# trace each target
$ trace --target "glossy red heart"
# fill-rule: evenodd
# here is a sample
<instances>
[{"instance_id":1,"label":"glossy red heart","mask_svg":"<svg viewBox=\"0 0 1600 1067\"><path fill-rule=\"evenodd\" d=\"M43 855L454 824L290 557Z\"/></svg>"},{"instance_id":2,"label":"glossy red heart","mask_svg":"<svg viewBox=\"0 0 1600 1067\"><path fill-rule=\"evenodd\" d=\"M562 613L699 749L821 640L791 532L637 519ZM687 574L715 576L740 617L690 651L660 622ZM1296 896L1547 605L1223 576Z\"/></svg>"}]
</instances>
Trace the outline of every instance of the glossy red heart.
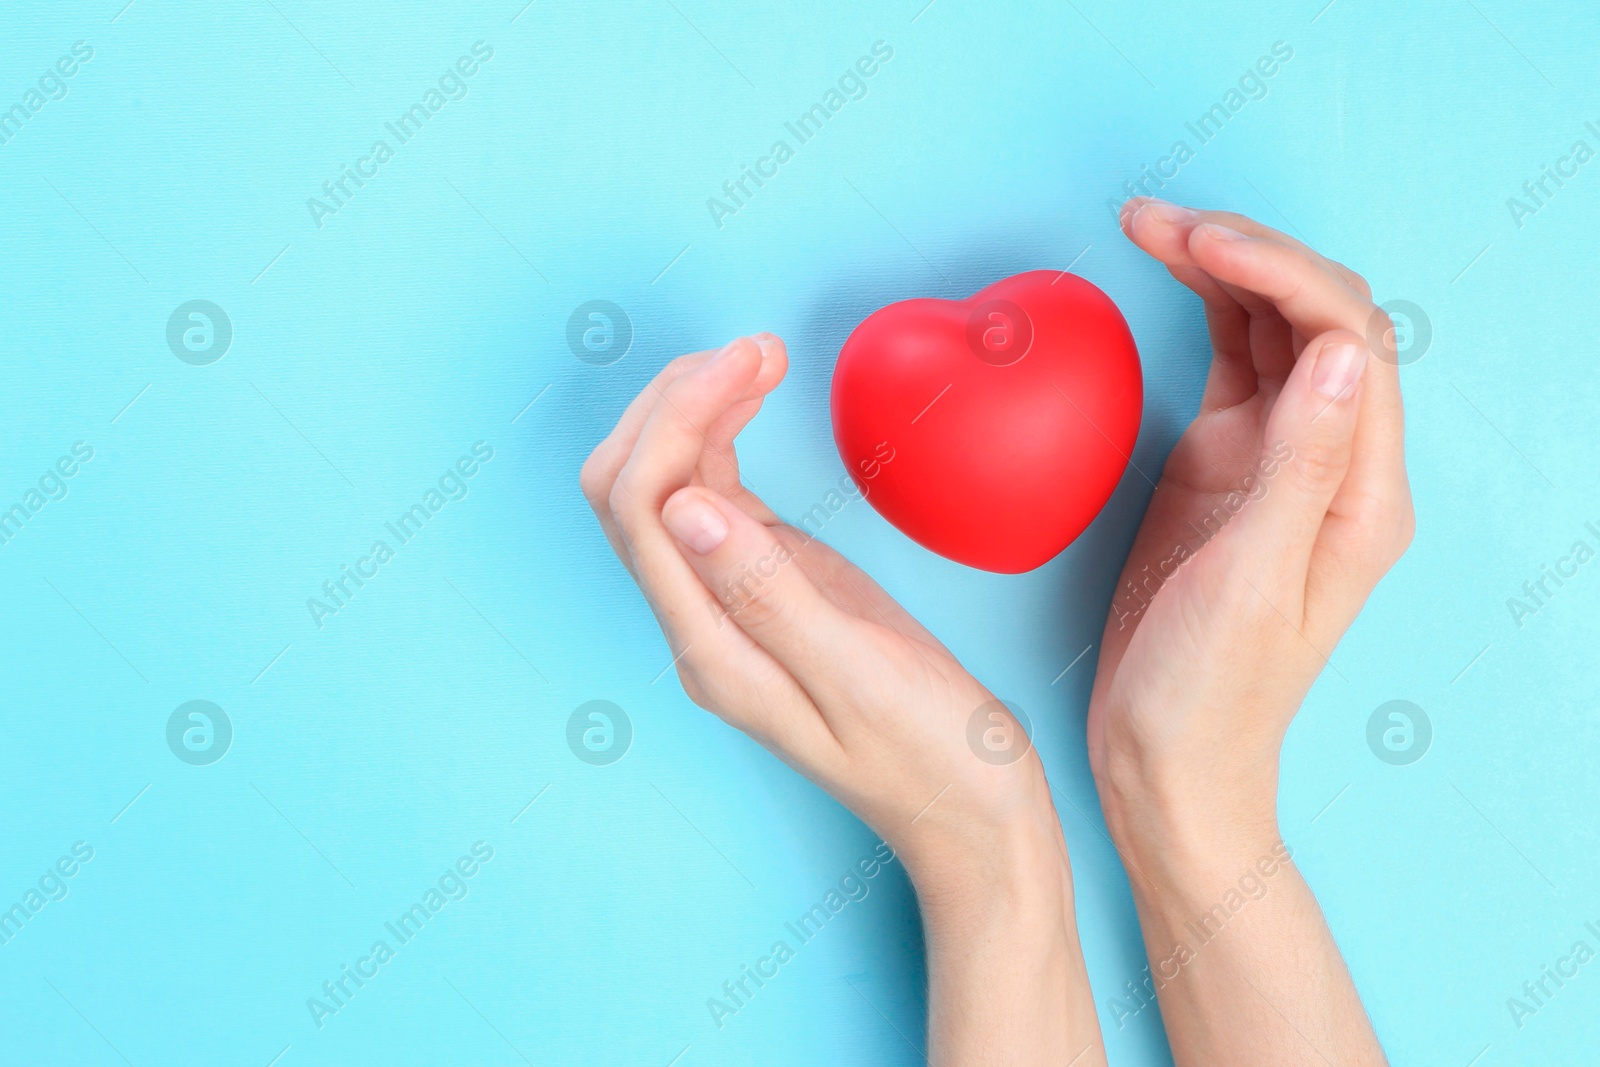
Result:
<instances>
[{"instance_id":1,"label":"glossy red heart","mask_svg":"<svg viewBox=\"0 0 1600 1067\"><path fill-rule=\"evenodd\" d=\"M1004 279L961 301L913 298L875 311L855 329L842 348L832 381L831 408L836 444L853 479L875 509L914 541L952 560L994 572L1019 573L1042 565L1071 543L1097 515L1119 482L1136 443L1142 410L1142 375L1134 339L1114 302L1093 284L1068 272L1032 271Z\"/></svg>"}]
</instances>

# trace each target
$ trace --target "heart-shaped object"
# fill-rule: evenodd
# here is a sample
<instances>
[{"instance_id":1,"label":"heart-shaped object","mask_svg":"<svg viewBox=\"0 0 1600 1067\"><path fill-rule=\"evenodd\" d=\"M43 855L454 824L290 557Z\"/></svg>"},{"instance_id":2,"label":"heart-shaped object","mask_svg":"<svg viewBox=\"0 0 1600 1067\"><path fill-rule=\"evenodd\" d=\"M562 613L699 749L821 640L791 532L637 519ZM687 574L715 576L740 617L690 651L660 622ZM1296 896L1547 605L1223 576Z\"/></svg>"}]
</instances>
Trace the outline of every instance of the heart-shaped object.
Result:
<instances>
[{"instance_id":1,"label":"heart-shaped object","mask_svg":"<svg viewBox=\"0 0 1600 1067\"><path fill-rule=\"evenodd\" d=\"M842 348L832 381L831 408L836 444L852 478L878 513L920 545L958 562L999 573L1019 573L1043 565L1073 541L1099 513L1123 475L1136 441L1142 413L1142 376L1136 346L1123 316L1105 292L1078 276L1058 271L1032 271L1004 279L961 301L913 298L878 309L855 329Z\"/></svg>"}]
</instances>

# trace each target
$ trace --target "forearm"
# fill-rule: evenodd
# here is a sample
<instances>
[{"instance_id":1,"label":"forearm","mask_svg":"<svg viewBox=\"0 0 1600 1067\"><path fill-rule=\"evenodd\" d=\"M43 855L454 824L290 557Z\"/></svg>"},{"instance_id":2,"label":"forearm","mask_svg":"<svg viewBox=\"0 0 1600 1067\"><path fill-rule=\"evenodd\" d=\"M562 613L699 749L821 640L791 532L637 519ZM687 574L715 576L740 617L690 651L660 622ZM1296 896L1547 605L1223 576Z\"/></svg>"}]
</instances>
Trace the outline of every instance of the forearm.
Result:
<instances>
[{"instance_id":1,"label":"forearm","mask_svg":"<svg viewBox=\"0 0 1600 1067\"><path fill-rule=\"evenodd\" d=\"M1048 825L1000 848L940 865L941 871L913 872L922 908L929 973L929 1062L936 1067L995 1064L1103 1067L1105 1058L1075 922L1071 881L1065 848L1051 810L1045 807Z\"/></svg>"},{"instance_id":2,"label":"forearm","mask_svg":"<svg viewBox=\"0 0 1600 1067\"><path fill-rule=\"evenodd\" d=\"M1365 280L1346 267L1247 217L1134 198L1118 216L1127 235L1203 299L1214 357L1198 414L1170 454L1126 564L1102 643L1087 723L1088 751L1110 832L1128 867L1167 1031L1178 1063L1190 1067L1302 1064L1373 1067L1385 1060L1317 903L1282 847L1275 811L1280 747L1296 711L1373 588L1408 546L1415 523L1404 459L1405 429L1393 333L1380 340L1375 323L1389 324Z\"/></svg>"},{"instance_id":3,"label":"forearm","mask_svg":"<svg viewBox=\"0 0 1600 1067\"><path fill-rule=\"evenodd\" d=\"M1263 799L1251 815L1241 814L1249 805L1218 818L1219 806L1186 802L1184 815L1175 815L1160 801L1118 799L1108 803L1108 822L1125 858L1149 957L1150 975L1177 1065L1296 1065L1376 1067L1387 1062L1316 900L1279 836L1271 801Z\"/></svg>"}]
</instances>

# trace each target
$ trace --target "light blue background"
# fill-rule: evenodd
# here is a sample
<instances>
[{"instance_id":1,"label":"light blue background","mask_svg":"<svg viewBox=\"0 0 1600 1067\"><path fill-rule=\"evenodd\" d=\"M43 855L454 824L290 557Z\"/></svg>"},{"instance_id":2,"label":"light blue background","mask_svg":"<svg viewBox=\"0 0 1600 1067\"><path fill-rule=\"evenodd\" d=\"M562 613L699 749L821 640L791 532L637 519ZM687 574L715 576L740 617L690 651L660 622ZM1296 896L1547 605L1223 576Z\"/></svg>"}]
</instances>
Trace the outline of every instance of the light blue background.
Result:
<instances>
[{"instance_id":1,"label":"light blue background","mask_svg":"<svg viewBox=\"0 0 1600 1067\"><path fill-rule=\"evenodd\" d=\"M847 331L875 306L910 295L962 296L1010 272L1073 264L1124 308L1145 359L1148 407L1136 463L1152 475L1196 405L1207 353L1198 302L1121 238L1105 206L1278 40L1295 56L1181 173L1167 196L1237 209L1292 231L1428 313L1435 341L1404 374L1419 537L1339 649L1292 731L1284 759L1281 818L1396 1064L1581 1064L1600 1058L1600 961L1517 1029L1505 1001L1600 921L1595 644L1600 562L1590 564L1519 629L1505 602L1600 521L1595 368L1600 161L1591 162L1519 229L1504 202L1600 123L1595 67L1600 21L1591 5L1493 0L1207 5L879 0L770 6L693 0L316 3L30 2L0 8L0 107L7 107L79 39L95 56L1 151L0 506L10 506L79 439L95 456L0 554L4 696L0 906L9 906L79 839L96 855L0 952L0 1062L36 1064L913 1064L921 1061L924 977L913 898L898 867L883 875L720 1031L704 1003L875 844L865 827L770 755L687 702L666 666L672 656L576 491L577 467L633 395L671 356L763 328L788 338L793 371L741 443L748 479L782 514L798 516L841 476L826 417L830 368ZM1114 1064L1169 1062L1154 1011L1116 1027L1109 1001L1144 965L1127 883L1104 832L1081 740L1094 654L1059 674L1097 635L1149 486L1131 471L1099 522L1058 560L1023 577L980 574L927 554L857 504L826 531L997 691L1031 713L1074 859L1080 926ZM469 886L319 1031L305 1004L479 839L496 850ZM321 630L304 603L480 439L495 458ZM895 58L720 230L704 203L881 38ZM321 230L305 205L479 39L495 58ZM637 335L626 358L605 369L577 361L563 339L569 313L591 298L627 308ZM1421 763L1389 767L1366 748L1366 718L1394 697L1426 708L1436 737ZM580 763L564 742L570 711L600 697L628 710L632 751L608 768ZM225 707L236 735L220 763L190 767L166 748L167 716L197 697ZM167 316L197 297L225 307L236 337L219 363L191 367L166 348Z\"/></svg>"}]
</instances>

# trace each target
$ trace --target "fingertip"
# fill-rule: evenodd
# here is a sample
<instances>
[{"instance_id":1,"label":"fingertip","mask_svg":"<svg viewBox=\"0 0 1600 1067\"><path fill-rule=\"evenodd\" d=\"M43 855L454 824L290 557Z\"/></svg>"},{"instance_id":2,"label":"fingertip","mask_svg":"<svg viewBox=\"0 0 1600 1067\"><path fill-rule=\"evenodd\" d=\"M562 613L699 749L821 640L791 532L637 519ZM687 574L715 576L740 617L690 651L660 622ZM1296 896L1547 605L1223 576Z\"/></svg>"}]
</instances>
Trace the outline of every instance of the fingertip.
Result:
<instances>
[{"instance_id":1,"label":"fingertip","mask_svg":"<svg viewBox=\"0 0 1600 1067\"><path fill-rule=\"evenodd\" d=\"M780 338L768 331L752 335L762 355L762 363L754 384L748 395L752 398L766 395L780 383L786 374L788 364L786 343Z\"/></svg>"},{"instance_id":2,"label":"fingertip","mask_svg":"<svg viewBox=\"0 0 1600 1067\"><path fill-rule=\"evenodd\" d=\"M1152 198L1144 198L1128 217L1126 228L1129 238L1146 253L1167 265L1194 260L1188 248L1188 242L1199 213L1191 209Z\"/></svg>"},{"instance_id":3,"label":"fingertip","mask_svg":"<svg viewBox=\"0 0 1600 1067\"><path fill-rule=\"evenodd\" d=\"M1169 225L1181 226L1195 222L1199 217L1199 212L1193 209L1156 198L1147 198L1136 214Z\"/></svg>"},{"instance_id":4,"label":"fingertip","mask_svg":"<svg viewBox=\"0 0 1600 1067\"><path fill-rule=\"evenodd\" d=\"M1170 240L1158 218L1147 211L1147 200L1128 215L1124 228L1129 240L1142 250L1159 258L1163 246L1171 246Z\"/></svg>"},{"instance_id":5,"label":"fingertip","mask_svg":"<svg viewBox=\"0 0 1600 1067\"><path fill-rule=\"evenodd\" d=\"M703 488L691 486L680 489L669 496L662 509L662 523L678 542L696 555L703 556L713 552L725 542L730 531L729 523L713 494Z\"/></svg>"},{"instance_id":6,"label":"fingertip","mask_svg":"<svg viewBox=\"0 0 1600 1067\"><path fill-rule=\"evenodd\" d=\"M1370 362L1370 350L1364 339L1353 331L1340 329L1320 336L1314 353L1302 353L1311 355L1310 381L1312 392L1328 403L1354 401L1367 366Z\"/></svg>"},{"instance_id":7,"label":"fingertip","mask_svg":"<svg viewBox=\"0 0 1600 1067\"><path fill-rule=\"evenodd\" d=\"M1119 225L1125 234L1131 237L1131 221L1143 205L1149 202L1151 198L1144 196L1136 196L1128 199L1121 205L1118 215Z\"/></svg>"},{"instance_id":8,"label":"fingertip","mask_svg":"<svg viewBox=\"0 0 1600 1067\"><path fill-rule=\"evenodd\" d=\"M714 353L693 375L704 381L712 381L736 387L736 395L744 392L749 383L753 382L760 373L764 362L758 344L750 337L741 336L732 340Z\"/></svg>"},{"instance_id":9,"label":"fingertip","mask_svg":"<svg viewBox=\"0 0 1600 1067\"><path fill-rule=\"evenodd\" d=\"M715 354L711 362L747 363L751 360L762 358L762 349L755 339L748 335L735 338Z\"/></svg>"},{"instance_id":10,"label":"fingertip","mask_svg":"<svg viewBox=\"0 0 1600 1067\"><path fill-rule=\"evenodd\" d=\"M1199 211L1152 197L1137 198L1138 203L1127 216L1127 227L1130 233L1137 227L1149 229L1164 227L1184 228L1192 225L1200 216Z\"/></svg>"}]
</instances>

